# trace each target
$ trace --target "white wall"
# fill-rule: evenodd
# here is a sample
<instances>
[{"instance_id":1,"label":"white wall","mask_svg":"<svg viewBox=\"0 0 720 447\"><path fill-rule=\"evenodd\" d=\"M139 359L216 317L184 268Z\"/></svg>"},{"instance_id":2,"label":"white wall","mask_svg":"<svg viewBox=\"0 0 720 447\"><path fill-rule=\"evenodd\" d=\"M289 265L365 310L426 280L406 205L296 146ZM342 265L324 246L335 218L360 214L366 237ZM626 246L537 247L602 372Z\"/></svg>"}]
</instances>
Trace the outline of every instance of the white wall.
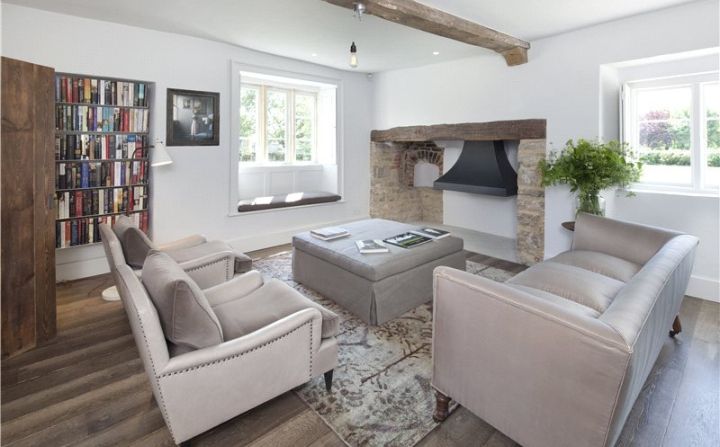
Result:
<instances>
[{"instance_id":1,"label":"white wall","mask_svg":"<svg viewBox=\"0 0 720 447\"><path fill-rule=\"evenodd\" d=\"M407 125L490 121L507 119L546 118L548 123L548 141L552 148L559 149L570 138L595 138L608 131L612 132L617 126L601 119L601 65L718 46L718 0L697 2L604 24L532 42L528 64L508 68L502 58L495 54L416 68L385 72L375 75L374 128L379 129ZM680 223L675 218L679 204L672 200L662 205L664 212L656 213L657 201L635 198L627 205L639 211L646 208L645 220L652 220L654 225L674 227L684 231L695 232L702 239L712 243L718 232L717 211L699 204L687 213L688 218ZM571 234L560 226L561 222L573 219L574 201L566 187L552 187L546 191L545 256L550 257L569 248ZM700 266L716 264L711 252L699 254L694 275L718 281L718 272L703 272ZM504 208L479 197L475 204L487 211L477 214L491 221ZM710 222L707 226L687 225L692 219Z\"/></svg>"},{"instance_id":2,"label":"white wall","mask_svg":"<svg viewBox=\"0 0 720 447\"><path fill-rule=\"evenodd\" d=\"M288 242L293 232L327 223L349 220L368 216L369 172L369 139L372 93L372 85L365 75L336 70L216 42L111 23L79 18L11 5L2 4L2 55L52 67L59 71L144 80L155 83L151 126L154 136L165 138L165 88L177 88L220 92L220 147L169 147L169 152L174 161L171 166L152 169L151 217L153 238L160 243L197 232L214 239L231 240L239 249L250 250ZM343 180L350 188L345 188L342 203L230 217L228 210L230 183L230 60L249 64L341 80L343 96L342 134ZM58 251L58 280L68 279L106 272L107 266L100 246L70 248Z\"/></svg>"}]
</instances>

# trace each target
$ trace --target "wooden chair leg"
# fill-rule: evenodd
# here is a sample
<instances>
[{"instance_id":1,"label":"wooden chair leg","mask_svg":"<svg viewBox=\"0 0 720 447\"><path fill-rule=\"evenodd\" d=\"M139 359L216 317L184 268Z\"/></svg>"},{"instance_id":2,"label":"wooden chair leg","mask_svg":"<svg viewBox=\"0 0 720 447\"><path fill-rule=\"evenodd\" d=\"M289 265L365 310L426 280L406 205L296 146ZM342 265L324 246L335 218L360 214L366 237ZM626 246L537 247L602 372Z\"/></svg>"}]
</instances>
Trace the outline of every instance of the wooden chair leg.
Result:
<instances>
[{"instance_id":1,"label":"wooden chair leg","mask_svg":"<svg viewBox=\"0 0 720 447\"><path fill-rule=\"evenodd\" d=\"M324 373L324 377L326 389L329 393L331 391L333 376L334 369L329 371Z\"/></svg>"},{"instance_id":2,"label":"wooden chair leg","mask_svg":"<svg viewBox=\"0 0 720 447\"><path fill-rule=\"evenodd\" d=\"M436 408L433 414L433 419L438 423L443 421L448 418L449 412L449 407L450 397L436 390Z\"/></svg>"},{"instance_id":3,"label":"wooden chair leg","mask_svg":"<svg viewBox=\"0 0 720 447\"><path fill-rule=\"evenodd\" d=\"M670 337L674 337L681 332L682 332L682 328L681 323L679 316L676 316L672 325L672 329L669 333Z\"/></svg>"}]
</instances>

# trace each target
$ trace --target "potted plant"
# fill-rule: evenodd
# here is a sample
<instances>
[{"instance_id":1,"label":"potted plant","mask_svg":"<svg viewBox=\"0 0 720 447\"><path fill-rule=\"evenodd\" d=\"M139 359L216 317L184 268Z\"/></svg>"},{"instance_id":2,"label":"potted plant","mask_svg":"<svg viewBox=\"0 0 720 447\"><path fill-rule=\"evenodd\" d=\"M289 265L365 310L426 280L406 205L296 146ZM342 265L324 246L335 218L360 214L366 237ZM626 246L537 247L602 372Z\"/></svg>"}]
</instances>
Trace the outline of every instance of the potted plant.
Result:
<instances>
[{"instance_id":1,"label":"potted plant","mask_svg":"<svg viewBox=\"0 0 720 447\"><path fill-rule=\"evenodd\" d=\"M600 206L599 195L600 191L612 187L625 188L640 178L642 163L631 161L631 154L626 144L615 141L605 143L580 139L575 144L572 139L567 142L565 147L560 153L551 155L548 160L542 160L539 166L542 176L542 182L543 186L566 184L570 186L572 192L578 192L578 207L577 212L583 212L599 215L604 215L604 209ZM628 196L634 195L628 191Z\"/></svg>"}]
</instances>

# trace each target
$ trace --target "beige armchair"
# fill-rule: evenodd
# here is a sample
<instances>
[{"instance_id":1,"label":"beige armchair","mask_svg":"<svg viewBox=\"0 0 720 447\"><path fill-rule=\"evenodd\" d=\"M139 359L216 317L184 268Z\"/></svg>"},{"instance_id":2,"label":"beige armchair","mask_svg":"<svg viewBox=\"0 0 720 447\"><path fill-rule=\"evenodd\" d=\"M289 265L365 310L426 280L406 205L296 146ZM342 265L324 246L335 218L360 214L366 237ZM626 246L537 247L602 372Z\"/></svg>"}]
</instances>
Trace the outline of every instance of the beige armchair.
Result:
<instances>
[{"instance_id":1,"label":"beige armchair","mask_svg":"<svg viewBox=\"0 0 720 447\"><path fill-rule=\"evenodd\" d=\"M100 235L111 272L115 278L115 269L117 265L129 265L139 276L146 257L151 250L159 250L165 252L181 265L201 287L205 288L229 280L236 274L241 274L252 269L252 261L250 257L234 249L227 243L220 241L207 241L205 237L200 235L193 235L167 244L159 245L154 244L143 232L136 227L130 219L122 216L117 221L112 228L107 224L99 224Z\"/></svg>"},{"instance_id":2,"label":"beige armchair","mask_svg":"<svg viewBox=\"0 0 720 447\"><path fill-rule=\"evenodd\" d=\"M276 280L264 281L259 272L251 271L219 285L203 290L166 254L154 250L147 258L141 280L128 265L121 264L116 267L118 286L144 366L150 380L155 398L175 442L181 443L256 406L298 386L321 374L325 374L326 388L330 391L333 370L337 361L337 345L338 317L305 297L284 283Z\"/></svg>"},{"instance_id":3,"label":"beige armchair","mask_svg":"<svg viewBox=\"0 0 720 447\"><path fill-rule=\"evenodd\" d=\"M577 217L572 250L533 266L503 284L447 267L435 269L432 385L437 391L436 421L448 417L448 400L453 399L525 447L609 447L615 444L631 409L649 374L678 312L688 283L698 238L666 230L582 214ZM676 324L670 333L673 337L681 328Z\"/></svg>"}]
</instances>

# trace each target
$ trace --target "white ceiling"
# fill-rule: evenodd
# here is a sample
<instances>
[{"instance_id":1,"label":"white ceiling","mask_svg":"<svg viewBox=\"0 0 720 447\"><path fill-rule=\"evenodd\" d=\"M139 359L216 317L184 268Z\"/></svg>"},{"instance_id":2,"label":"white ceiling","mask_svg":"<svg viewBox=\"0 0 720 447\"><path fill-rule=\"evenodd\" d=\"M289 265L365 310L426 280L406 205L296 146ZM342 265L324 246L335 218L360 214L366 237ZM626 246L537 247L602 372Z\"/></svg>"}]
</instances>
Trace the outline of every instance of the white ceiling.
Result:
<instances>
[{"instance_id":1,"label":"white ceiling","mask_svg":"<svg viewBox=\"0 0 720 447\"><path fill-rule=\"evenodd\" d=\"M348 70L349 48L351 41L356 41L360 63L358 71L371 72L415 66L489 53L489 51L422 32L369 16L359 22L350 11L318 0L3 0L10 3L67 14L199 37L238 45L270 53ZM528 41L628 16L689 2L694 0L421 0L421 2Z\"/></svg>"}]
</instances>

